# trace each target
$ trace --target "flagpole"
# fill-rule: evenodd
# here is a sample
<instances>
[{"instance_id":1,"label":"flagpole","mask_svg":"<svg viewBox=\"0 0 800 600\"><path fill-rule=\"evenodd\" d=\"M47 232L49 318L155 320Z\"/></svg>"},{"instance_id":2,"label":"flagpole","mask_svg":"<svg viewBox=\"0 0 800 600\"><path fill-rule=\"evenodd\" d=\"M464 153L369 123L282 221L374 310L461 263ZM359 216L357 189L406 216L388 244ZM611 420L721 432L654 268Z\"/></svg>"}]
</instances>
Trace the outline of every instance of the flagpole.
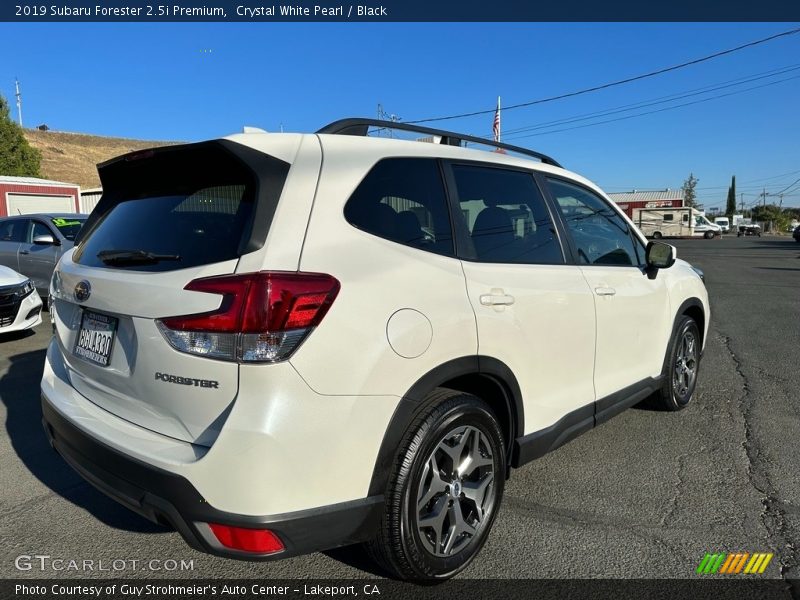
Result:
<instances>
[{"instance_id":1,"label":"flagpole","mask_svg":"<svg viewBox=\"0 0 800 600\"><path fill-rule=\"evenodd\" d=\"M498 95L497 102L498 123L497 140L495 141L500 142L501 140L501 121L499 117L500 117L501 107L501 97L499 96Z\"/></svg>"}]
</instances>

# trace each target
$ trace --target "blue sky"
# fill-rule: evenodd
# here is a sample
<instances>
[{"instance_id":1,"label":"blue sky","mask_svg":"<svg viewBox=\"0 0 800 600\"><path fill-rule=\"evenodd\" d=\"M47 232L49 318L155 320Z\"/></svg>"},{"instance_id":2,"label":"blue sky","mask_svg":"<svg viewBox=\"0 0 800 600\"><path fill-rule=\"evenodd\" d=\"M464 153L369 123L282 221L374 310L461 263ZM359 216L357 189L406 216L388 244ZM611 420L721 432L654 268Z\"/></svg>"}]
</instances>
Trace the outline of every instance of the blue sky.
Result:
<instances>
[{"instance_id":1,"label":"blue sky","mask_svg":"<svg viewBox=\"0 0 800 600\"><path fill-rule=\"evenodd\" d=\"M362 24L358 23L294 24L142 24L0 23L0 92L12 102L14 76L22 81L25 125L48 124L52 129L155 140L199 140L238 131L246 124L271 130L310 131L344 116L375 116L377 104L407 120L492 108L499 94L506 106L571 91L665 67L796 27L792 24ZM761 186L776 194L800 177L800 69L679 101L686 102L737 91L730 96L675 109L600 125L516 139L508 132L503 139L541 150L610 191L679 187L691 171L699 178L698 197L708 207L723 206L731 174L735 174L746 203L754 202ZM794 35L668 74L571 99L502 112L504 131L664 97L800 64L800 35ZM491 136L492 115L435 123L443 128ZM800 205L800 190L790 188L783 205ZM672 106L666 103L607 117L612 118ZM738 90L770 84L741 94ZM583 120L560 128L593 122Z\"/></svg>"}]
</instances>

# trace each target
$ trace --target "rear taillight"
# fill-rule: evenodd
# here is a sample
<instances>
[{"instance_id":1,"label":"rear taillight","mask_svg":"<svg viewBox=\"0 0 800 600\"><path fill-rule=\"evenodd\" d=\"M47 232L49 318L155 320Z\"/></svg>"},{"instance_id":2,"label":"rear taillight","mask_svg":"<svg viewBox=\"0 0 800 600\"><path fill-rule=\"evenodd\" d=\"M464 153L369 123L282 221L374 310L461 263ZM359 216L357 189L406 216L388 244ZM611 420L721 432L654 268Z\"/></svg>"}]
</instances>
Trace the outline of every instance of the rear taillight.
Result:
<instances>
[{"instance_id":1,"label":"rear taillight","mask_svg":"<svg viewBox=\"0 0 800 600\"><path fill-rule=\"evenodd\" d=\"M207 313L163 318L156 322L160 330L172 347L179 351L211 358L244 362L275 362L287 359L324 317L334 300L340 288L339 282L330 275L311 273L260 272L248 274L205 278L192 281L184 288L188 290L222 295L222 302L217 310Z\"/></svg>"}]
</instances>

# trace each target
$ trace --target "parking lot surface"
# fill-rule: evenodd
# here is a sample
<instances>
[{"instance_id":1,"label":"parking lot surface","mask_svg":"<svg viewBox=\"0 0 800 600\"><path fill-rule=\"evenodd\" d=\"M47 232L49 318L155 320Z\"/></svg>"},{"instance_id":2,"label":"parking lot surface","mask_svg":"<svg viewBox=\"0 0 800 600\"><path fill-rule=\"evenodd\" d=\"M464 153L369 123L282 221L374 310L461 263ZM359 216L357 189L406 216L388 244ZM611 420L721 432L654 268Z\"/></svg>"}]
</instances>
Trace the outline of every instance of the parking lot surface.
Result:
<instances>
[{"instance_id":1,"label":"parking lot surface","mask_svg":"<svg viewBox=\"0 0 800 600\"><path fill-rule=\"evenodd\" d=\"M627 411L549 455L515 471L506 488L504 502L485 549L463 576L473 578L615 578L690 578L706 552L775 552L764 577L797 577L800 524L800 248L790 237L726 238L720 240L684 240L676 242L679 256L704 269L711 300L712 319L696 395L690 407L680 413L665 413L642 406ZM374 577L377 573L357 548L348 548L266 564L226 560L192 551L176 533L152 524L106 498L80 479L48 446L40 424L39 381L51 327L45 313L45 323L26 335L0 336L0 494L0 577L186 577L209 578ZM17 560L24 555L48 555L49 559Z\"/></svg>"}]
</instances>

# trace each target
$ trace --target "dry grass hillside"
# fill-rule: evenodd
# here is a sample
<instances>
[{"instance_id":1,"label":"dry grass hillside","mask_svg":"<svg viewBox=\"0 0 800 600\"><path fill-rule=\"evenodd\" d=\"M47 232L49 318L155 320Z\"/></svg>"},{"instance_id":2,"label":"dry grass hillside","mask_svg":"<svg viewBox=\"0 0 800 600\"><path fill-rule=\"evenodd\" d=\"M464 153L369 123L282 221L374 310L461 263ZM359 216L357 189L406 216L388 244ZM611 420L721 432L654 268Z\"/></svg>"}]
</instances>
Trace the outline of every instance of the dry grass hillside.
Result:
<instances>
[{"instance_id":1,"label":"dry grass hillside","mask_svg":"<svg viewBox=\"0 0 800 600\"><path fill-rule=\"evenodd\" d=\"M171 144L172 142L137 140L48 131L28 130L24 132L29 143L42 153L41 174L43 178L78 184L83 188L98 187L100 184L96 168L97 164L119 155L146 148Z\"/></svg>"}]
</instances>

